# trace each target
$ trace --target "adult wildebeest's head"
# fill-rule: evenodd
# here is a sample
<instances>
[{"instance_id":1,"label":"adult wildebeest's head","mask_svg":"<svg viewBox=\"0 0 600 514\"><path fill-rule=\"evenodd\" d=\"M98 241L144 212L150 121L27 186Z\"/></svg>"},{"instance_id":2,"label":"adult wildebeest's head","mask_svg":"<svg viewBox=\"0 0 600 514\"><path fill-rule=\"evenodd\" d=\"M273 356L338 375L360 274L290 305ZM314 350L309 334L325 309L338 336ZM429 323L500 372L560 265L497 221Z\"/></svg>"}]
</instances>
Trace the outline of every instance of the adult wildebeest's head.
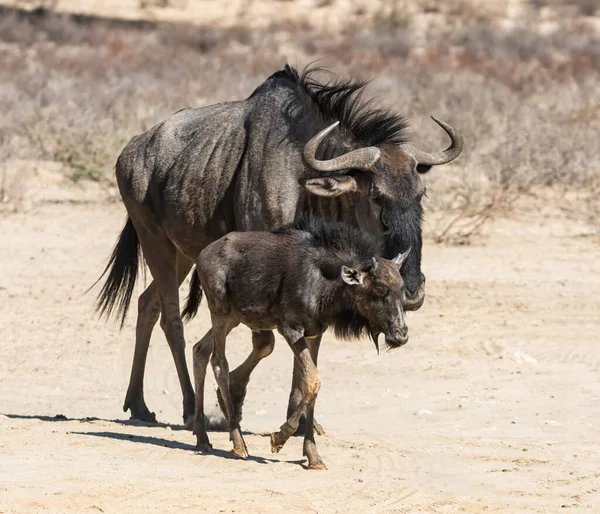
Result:
<instances>
[{"instance_id":1,"label":"adult wildebeest's head","mask_svg":"<svg viewBox=\"0 0 600 514\"><path fill-rule=\"evenodd\" d=\"M300 184L311 193L320 197L345 197L353 205L356 221L361 229L383 236L385 243L384 257L391 258L409 248L413 248L403 269L403 275L406 288L404 308L408 310L417 310L423 304L425 278L421 271L422 231L421 227L422 213L421 199L425 191L420 175L435 165L445 164L458 157L463 147L463 137L448 124L433 118L453 140L447 150L433 154L424 152L406 141L407 119L389 111L374 108L371 103L360 101L360 93L366 82L348 82L322 84L311 78L312 69L299 76L292 68L285 68L292 75L303 96L304 103L312 105L321 120L319 132L314 130L314 122L309 124L313 132L303 148L302 157L310 177L300 179ZM297 124L301 126L314 117L306 113L306 108L298 109L290 106Z\"/></svg>"},{"instance_id":2,"label":"adult wildebeest's head","mask_svg":"<svg viewBox=\"0 0 600 514\"><path fill-rule=\"evenodd\" d=\"M357 267L349 267L343 266L341 271L342 279L348 285L356 286L358 290L355 298L358 314L367 321L369 332L378 349L377 339L379 334L384 333L386 345L391 348L396 348L405 344L408 340L408 328L406 324L404 313L404 285L400 270L411 249L391 260L373 257L369 262Z\"/></svg>"}]
</instances>

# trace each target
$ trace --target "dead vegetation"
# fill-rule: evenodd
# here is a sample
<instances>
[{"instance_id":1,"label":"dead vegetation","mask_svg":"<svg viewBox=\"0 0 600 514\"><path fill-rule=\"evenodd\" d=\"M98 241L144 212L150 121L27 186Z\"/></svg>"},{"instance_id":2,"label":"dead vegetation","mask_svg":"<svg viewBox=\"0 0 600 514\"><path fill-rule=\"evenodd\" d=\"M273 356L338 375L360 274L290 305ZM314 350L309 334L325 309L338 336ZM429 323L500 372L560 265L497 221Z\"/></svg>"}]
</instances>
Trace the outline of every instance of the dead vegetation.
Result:
<instances>
[{"instance_id":1,"label":"dead vegetation","mask_svg":"<svg viewBox=\"0 0 600 514\"><path fill-rule=\"evenodd\" d=\"M184 106L200 106L247 96L263 79L287 62L301 66L317 59L337 73L373 77L371 89L386 104L412 118L414 139L423 147L436 148L445 142L428 117L431 113L450 122L464 133L468 145L455 167L429 176L429 209L445 213L430 229L435 240L464 242L498 212L509 209L534 187L551 186L560 190L598 192L600 107L600 39L587 2L548 2L529 2L520 16L503 25L491 10L477 10L467 1L448 4L421 2L418 9L404 7L405 2L392 2L381 15L359 23L353 20L341 33L325 33L304 20L286 21L258 30L240 26L228 29L138 21L121 21L52 13L44 9L28 12L3 8L0 20L0 159L7 167L14 159L41 159L62 162L71 180L86 179L112 185L114 160L128 139ZM592 199L574 204L600 227L597 216L589 214L599 204ZM336 2L324 2L324 10Z\"/></svg>"}]
</instances>

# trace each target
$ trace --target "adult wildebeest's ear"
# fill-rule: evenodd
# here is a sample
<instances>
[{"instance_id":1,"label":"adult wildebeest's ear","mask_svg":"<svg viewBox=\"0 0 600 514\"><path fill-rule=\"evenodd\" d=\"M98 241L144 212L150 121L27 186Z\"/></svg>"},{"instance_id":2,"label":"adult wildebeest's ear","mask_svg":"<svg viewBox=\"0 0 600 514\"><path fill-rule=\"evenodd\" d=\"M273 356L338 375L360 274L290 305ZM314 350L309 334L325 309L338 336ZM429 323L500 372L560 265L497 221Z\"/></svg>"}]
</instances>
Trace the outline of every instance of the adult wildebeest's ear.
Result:
<instances>
[{"instance_id":1,"label":"adult wildebeest's ear","mask_svg":"<svg viewBox=\"0 0 600 514\"><path fill-rule=\"evenodd\" d=\"M321 196L333 197L352 192L356 192L358 189L358 185L354 177L347 175L335 175L331 176L328 176L304 179L299 180L300 185L312 193Z\"/></svg>"},{"instance_id":2,"label":"adult wildebeest's ear","mask_svg":"<svg viewBox=\"0 0 600 514\"><path fill-rule=\"evenodd\" d=\"M418 164L416 168L416 171L420 174L422 174L428 172L432 167L432 165L426 165Z\"/></svg>"},{"instance_id":3,"label":"adult wildebeest's ear","mask_svg":"<svg viewBox=\"0 0 600 514\"><path fill-rule=\"evenodd\" d=\"M352 285L362 285L365 273L364 272L354 268L350 268L342 265L341 272L341 277L343 281L347 284Z\"/></svg>"}]
</instances>

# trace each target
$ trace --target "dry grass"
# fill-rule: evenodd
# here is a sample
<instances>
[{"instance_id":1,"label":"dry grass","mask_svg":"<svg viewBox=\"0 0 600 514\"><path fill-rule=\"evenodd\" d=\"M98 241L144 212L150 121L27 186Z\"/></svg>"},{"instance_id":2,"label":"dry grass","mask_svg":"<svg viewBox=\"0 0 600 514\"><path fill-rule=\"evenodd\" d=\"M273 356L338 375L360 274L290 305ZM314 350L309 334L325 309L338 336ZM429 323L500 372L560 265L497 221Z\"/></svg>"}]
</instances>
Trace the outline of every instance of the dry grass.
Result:
<instances>
[{"instance_id":1,"label":"dry grass","mask_svg":"<svg viewBox=\"0 0 600 514\"><path fill-rule=\"evenodd\" d=\"M433 114L452 123L464 133L468 145L456 166L429 174L430 208L451 213L447 221L432 232L438 241L469 236L502 207L539 185L582 190L596 186L600 172L598 161L600 117L600 38L578 14L554 18L555 31L534 31L539 15L533 7L510 28L501 29L494 19L472 11L447 14L433 8L418 17L393 6L394 18L375 17L370 26L350 26L339 35L320 32L301 20L271 26L268 30L216 29L145 22L120 22L39 12L30 15L9 10L0 13L0 160L18 159L49 159L65 163L73 180L89 179L110 184L113 180L112 168L118 153L131 136L146 129L185 105L199 106L246 97L263 79L288 61L299 67L319 57L337 73L373 77L372 91L386 104L413 118L414 141L425 148L437 148L446 142L427 116ZM586 2L576 2L584 11Z\"/></svg>"}]
</instances>

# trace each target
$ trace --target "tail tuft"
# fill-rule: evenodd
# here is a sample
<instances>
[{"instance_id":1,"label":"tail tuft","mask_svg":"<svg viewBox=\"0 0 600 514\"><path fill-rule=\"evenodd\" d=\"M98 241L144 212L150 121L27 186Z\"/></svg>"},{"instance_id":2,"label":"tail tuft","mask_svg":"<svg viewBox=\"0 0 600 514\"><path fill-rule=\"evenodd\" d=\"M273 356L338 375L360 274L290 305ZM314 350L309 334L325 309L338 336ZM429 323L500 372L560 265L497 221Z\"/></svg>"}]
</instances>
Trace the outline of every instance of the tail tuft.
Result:
<instances>
[{"instance_id":1,"label":"tail tuft","mask_svg":"<svg viewBox=\"0 0 600 514\"><path fill-rule=\"evenodd\" d=\"M197 313L202 297L202 291L199 277L196 269L194 268L191 278L189 292L184 308L181 314L182 320L185 322L194 318Z\"/></svg>"},{"instance_id":2,"label":"tail tuft","mask_svg":"<svg viewBox=\"0 0 600 514\"><path fill-rule=\"evenodd\" d=\"M105 269L94 285L98 283L108 272L108 276L96 300L95 309L102 316L110 318L114 311L120 320L120 326L123 327L134 289L140 262L140 255L141 249L138 236L131 219L128 217L125 225L120 235Z\"/></svg>"}]
</instances>

